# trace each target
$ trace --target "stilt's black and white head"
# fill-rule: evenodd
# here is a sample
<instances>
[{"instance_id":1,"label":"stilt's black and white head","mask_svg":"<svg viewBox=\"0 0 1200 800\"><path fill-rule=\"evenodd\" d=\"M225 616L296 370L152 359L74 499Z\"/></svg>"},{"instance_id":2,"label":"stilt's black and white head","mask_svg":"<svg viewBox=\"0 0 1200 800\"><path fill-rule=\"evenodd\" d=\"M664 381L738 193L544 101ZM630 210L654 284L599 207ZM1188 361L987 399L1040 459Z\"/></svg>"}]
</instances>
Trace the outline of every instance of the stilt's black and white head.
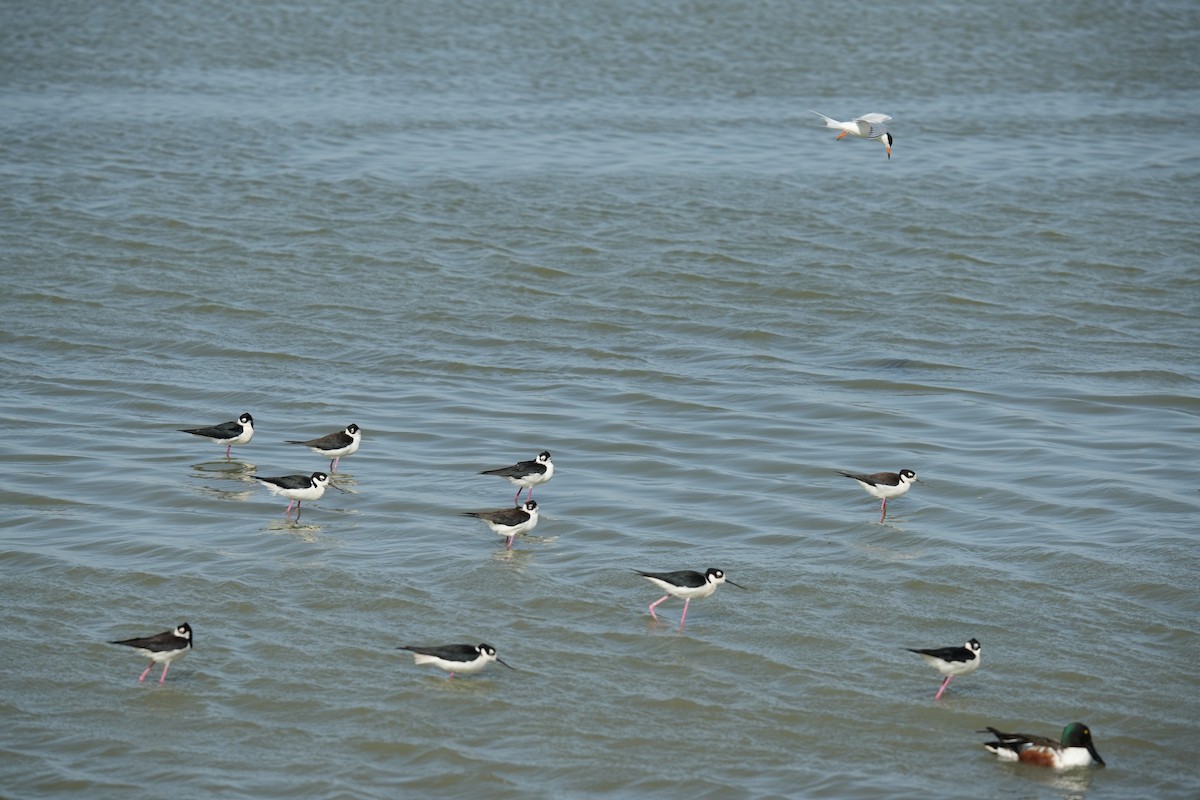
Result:
<instances>
[{"instance_id":1,"label":"stilt's black and white head","mask_svg":"<svg viewBox=\"0 0 1200 800\"><path fill-rule=\"evenodd\" d=\"M194 642L192 629L188 622L183 622L174 629L174 634L177 638L186 639L188 647L192 647Z\"/></svg>"}]
</instances>

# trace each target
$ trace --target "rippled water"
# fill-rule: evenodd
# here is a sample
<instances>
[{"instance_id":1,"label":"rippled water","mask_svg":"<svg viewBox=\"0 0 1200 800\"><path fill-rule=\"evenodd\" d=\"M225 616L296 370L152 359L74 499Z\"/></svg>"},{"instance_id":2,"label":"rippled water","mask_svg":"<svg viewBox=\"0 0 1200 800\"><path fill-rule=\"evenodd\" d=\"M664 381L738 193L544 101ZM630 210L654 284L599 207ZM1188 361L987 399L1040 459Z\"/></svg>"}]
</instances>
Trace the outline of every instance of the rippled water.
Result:
<instances>
[{"instance_id":1,"label":"rippled water","mask_svg":"<svg viewBox=\"0 0 1200 800\"><path fill-rule=\"evenodd\" d=\"M1200 10L1192 3L927 4L665 3L360 3L8 4L0 11L0 343L5 494L0 495L0 793L14 797L242 797L525 796L796 797L1195 797L1199 561L1195 541L1199 299L1196 122ZM1053 734L1076 718L1089 723L1109 768L1058 776L996 763L979 746L983 725ZM321 470L328 462L292 444L353 423L366 431L361 452L342 461L339 486L293 519L249 477ZM509 484L477 473L549 449L559 472L536 492L543 521L512 550L464 512L511 503ZM739 583L693 605L681 635L676 599L645 613L660 594L632 571L712 567ZM448 681L395 647L481 640L516 668ZM159 685L135 681L145 662L106 641L162 631L186 619L197 647ZM903 648L954 645L981 640L984 665L932 702L940 677ZM895 116L893 158L874 142L837 141L808 109L843 117L874 110ZM878 523L878 504L836 471L906 468L923 480ZM176 430L228 420L252 412L258 433L233 455Z\"/></svg>"}]
</instances>

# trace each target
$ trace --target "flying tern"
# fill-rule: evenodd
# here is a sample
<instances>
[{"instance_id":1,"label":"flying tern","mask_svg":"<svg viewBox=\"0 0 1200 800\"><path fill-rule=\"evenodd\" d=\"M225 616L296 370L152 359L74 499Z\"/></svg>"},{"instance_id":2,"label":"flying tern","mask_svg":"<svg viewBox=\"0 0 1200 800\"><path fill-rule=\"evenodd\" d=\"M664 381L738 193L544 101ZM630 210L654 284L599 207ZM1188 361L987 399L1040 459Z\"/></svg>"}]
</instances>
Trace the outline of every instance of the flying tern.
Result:
<instances>
[{"instance_id":1,"label":"flying tern","mask_svg":"<svg viewBox=\"0 0 1200 800\"><path fill-rule=\"evenodd\" d=\"M869 113L856 118L848 122L841 122L818 112L809 110L824 120L826 127L842 131L836 139L840 140L848 134L862 138L875 140L881 142L886 148L888 157L890 160L890 149L894 139L883 123L892 119L889 115L878 113Z\"/></svg>"}]
</instances>

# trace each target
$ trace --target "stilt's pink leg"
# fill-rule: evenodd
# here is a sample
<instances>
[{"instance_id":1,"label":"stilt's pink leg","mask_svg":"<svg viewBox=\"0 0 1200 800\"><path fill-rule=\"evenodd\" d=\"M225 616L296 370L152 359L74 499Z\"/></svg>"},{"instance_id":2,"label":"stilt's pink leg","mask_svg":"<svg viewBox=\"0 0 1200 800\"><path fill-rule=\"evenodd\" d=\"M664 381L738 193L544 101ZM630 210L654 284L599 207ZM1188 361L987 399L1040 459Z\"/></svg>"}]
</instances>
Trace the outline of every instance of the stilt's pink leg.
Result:
<instances>
[{"instance_id":1,"label":"stilt's pink leg","mask_svg":"<svg viewBox=\"0 0 1200 800\"><path fill-rule=\"evenodd\" d=\"M161 676L160 677L160 686L165 682L165 679L170 662L164 663L164 668Z\"/></svg>"},{"instance_id":2,"label":"stilt's pink leg","mask_svg":"<svg viewBox=\"0 0 1200 800\"><path fill-rule=\"evenodd\" d=\"M680 626L680 631L682 631L684 627L684 623L686 619L686 615L690 604L690 598L685 599L685 606L681 617Z\"/></svg>"},{"instance_id":3,"label":"stilt's pink leg","mask_svg":"<svg viewBox=\"0 0 1200 800\"><path fill-rule=\"evenodd\" d=\"M518 490L514 498L514 506L520 505L519 504L519 499L521 488L522 487L518 487Z\"/></svg>"},{"instance_id":4,"label":"stilt's pink leg","mask_svg":"<svg viewBox=\"0 0 1200 800\"><path fill-rule=\"evenodd\" d=\"M886 516L886 498L883 498L881 506L881 517L880 522L882 523Z\"/></svg>"},{"instance_id":5,"label":"stilt's pink leg","mask_svg":"<svg viewBox=\"0 0 1200 800\"><path fill-rule=\"evenodd\" d=\"M506 540L506 550L512 550L514 542L515 536L509 535Z\"/></svg>"},{"instance_id":6,"label":"stilt's pink leg","mask_svg":"<svg viewBox=\"0 0 1200 800\"><path fill-rule=\"evenodd\" d=\"M153 660L150 665L146 669L143 673L141 673L138 680L140 682L144 681L145 678L153 667L154 663Z\"/></svg>"},{"instance_id":7,"label":"stilt's pink leg","mask_svg":"<svg viewBox=\"0 0 1200 800\"><path fill-rule=\"evenodd\" d=\"M940 699L946 688L951 680L953 676L947 676L944 680L935 696L935 701Z\"/></svg>"},{"instance_id":8,"label":"stilt's pink leg","mask_svg":"<svg viewBox=\"0 0 1200 800\"><path fill-rule=\"evenodd\" d=\"M285 515L290 513L290 512L292 508L296 503L296 501L292 500L290 502L289 500L289 505L285 511Z\"/></svg>"},{"instance_id":9,"label":"stilt's pink leg","mask_svg":"<svg viewBox=\"0 0 1200 800\"><path fill-rule=\"evenodd\" d=\"M649 612L653 618L657 619L655 611L656 606L657 606L670 597L670 595L666 595L661 598L653 603L649 607Z\"/></svg>"}]
</instances>

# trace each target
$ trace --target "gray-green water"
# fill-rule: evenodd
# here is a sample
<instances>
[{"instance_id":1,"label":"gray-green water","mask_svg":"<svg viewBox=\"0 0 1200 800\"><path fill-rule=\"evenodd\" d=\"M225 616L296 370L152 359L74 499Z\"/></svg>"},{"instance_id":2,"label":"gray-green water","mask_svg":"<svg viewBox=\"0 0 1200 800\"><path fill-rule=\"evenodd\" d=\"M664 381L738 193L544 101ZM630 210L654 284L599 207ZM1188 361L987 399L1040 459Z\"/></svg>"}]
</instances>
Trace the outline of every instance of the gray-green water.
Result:
<instances>
[{"instance_id":1,"label":"gray-green water","mask_svg":"<svg viewBox=\"0 0 1200 800\"><path fill-rule=\"evenodd\" d=\"M0 795L16 798L239 797L1195 797L1198 701L1197 398L1200 8L1193 3L360 2L6 3L0 8L0 454ZM983 725L1053 734L1076 718L1090 724L1108 768L1060 776L997 763L979 747ZM332 491L292 522L249 475L316 471L328 463L291 444L353 423L366 435ZM559 475L536 491L544 519L513 551L462 511L511 503L508 484L474 474L545 450L553 452ZM680 635L677 600L645 613L659 593L631 570L711 567L746 585L694 603ZM490 641L515 668L451 681L394 649L400 644ZM165 687L135 681L144 662L105 641L164 630L186 619L196 628L196 651L171 668ZM940 677L903 648L956 645L973 636L983 642L983 667L932 702ZM924 479L878 524L877 503L835 471L905 468ZM892 160L873 142L835 140L808 108L843 118L875 110L895 116ZM175 430L232 419L248 410L259 432L233 456Z\"/></svg>"}]
</instances>

